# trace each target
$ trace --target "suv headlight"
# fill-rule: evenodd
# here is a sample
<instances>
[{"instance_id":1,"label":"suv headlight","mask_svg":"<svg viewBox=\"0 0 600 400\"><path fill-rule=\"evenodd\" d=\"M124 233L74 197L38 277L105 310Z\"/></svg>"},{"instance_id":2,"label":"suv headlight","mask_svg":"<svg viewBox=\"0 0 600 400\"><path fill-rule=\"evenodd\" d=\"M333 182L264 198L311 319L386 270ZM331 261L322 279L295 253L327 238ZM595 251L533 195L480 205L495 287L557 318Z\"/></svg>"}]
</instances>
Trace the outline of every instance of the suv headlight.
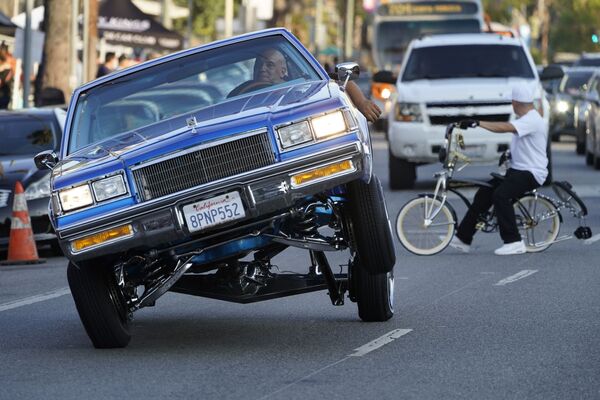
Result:
<instances>
[{"instance_id":1,"label":"suv headlight","mask_svg":"<svg viewBox=\"0 0 600 400\"><path fill-rule=\"evenodd\" d=\"M127 192L123 176L119 174L93 182L92 185L95 197L98 202L106 200L126 194Z\"/></svg>"},{"instance_id":2,"label":"suv headlight","mask_svg":"<svg viewBox=\"0 0 600 400\"><path fill-rule=\"evenodd\" d=\"M396 121L407 122L422 122L422 114L418 103L411 103L399 102L395 104L394 111L394 116Z\"/></svg>"},{"instance_id":3,"label":"suv headlight","mask_svg":"<svg viewBox=\"0 0 600 400\"><path fill-rule=\"evenodd\" d=\"M93 204L93 200L92 195L90 188L88 184L84 184L76 187L59 191L59 195L61 206L63 211L69 211L88 206Z\"/></svg>"},{"instance_id":4,"label":"suv headlight","mask_svg":"<svg viewBox=\"0 0 600 400\"><path fill-rule=\"evenodd\" d=\"M29 185L25 191L25 196L26 200L32 200L41 198L50 197L51 192L50 187L50 174L47 174L37 181Z\"/></svg>"}]
</instances>

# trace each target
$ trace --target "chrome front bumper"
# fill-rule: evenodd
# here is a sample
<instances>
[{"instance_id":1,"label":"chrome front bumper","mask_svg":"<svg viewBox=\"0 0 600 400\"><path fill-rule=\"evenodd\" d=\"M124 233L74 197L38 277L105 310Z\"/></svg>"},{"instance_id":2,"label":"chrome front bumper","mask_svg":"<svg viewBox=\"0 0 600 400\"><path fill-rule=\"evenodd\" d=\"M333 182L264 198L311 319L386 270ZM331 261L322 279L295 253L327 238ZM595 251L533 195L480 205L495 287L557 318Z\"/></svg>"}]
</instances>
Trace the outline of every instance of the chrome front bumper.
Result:
<instances>
[{"instance_id":1,"label":"chrome front bumper","mask_svg":"<svg viewBox=\"0 0 600 400\"><path fill-rule=\"evenodd\" d=\"M165 248L176 243L183 243L206 236L227 235L231 230L226 228L242 228L266 221L272 216L287 210L304 198L354 180L370 178L371 153L359 140L319 153L285 162L263 169L211 183L180 193L137 205L110 215L76 224L57 230L60 244L66 256L73 261L79 261L105 255L115 254L134 249L145 250ZM200 200L209 198L232 191L239 191L247 214L244 219L230 222L202 232L191 234L185 224L182 212L183 206ZM291 185L291 176L311 168L322 166L350 159L355 169L347 172L297 187ZM72 251L71 243L75 240L124 224L132 224L134 234L120 238L77 252Z\"/></svg>"}]
</instances>

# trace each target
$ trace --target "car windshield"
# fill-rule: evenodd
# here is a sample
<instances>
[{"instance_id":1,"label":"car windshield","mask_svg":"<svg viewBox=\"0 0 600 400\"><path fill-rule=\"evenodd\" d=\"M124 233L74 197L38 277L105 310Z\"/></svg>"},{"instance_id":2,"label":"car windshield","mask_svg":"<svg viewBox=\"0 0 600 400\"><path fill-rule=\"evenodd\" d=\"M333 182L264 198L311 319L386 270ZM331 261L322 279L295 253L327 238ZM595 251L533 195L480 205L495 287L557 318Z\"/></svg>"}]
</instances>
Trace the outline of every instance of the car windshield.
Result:
<instances>
[{"instance_id":1,"label":"car windshield","mask_svg":"<svg viewBox=\"0 0 600 400\"><path fill-rule=\"evenodd\" d=\"M42 151L55 148L55 140L50 121L35 117L22 115L24 116L17 116L3 117L0 121L0 136L2 140L3 147L0 151L0 155L12 155L33 156Z\"/></svg>"},{"instance_id":2,"label":"car windshield","mask_svg":"<svg viewBox=\"0 0 600 400\"><path fill-rule=\"evenodd\" d=\"M480 22L476 19L457 19L455 20L421 21L387 21L380 23L377 27L376 40L378 61L382 69L391 70L402 63L405 52L411 40L415 38L431 35L450 33L477 33L481 31Z\"/></svg>"},{"instance_id":3,"label":"car windshield","mask_svg":"<svg viewBox=\"0 0 600 400\"><path fill-rule=\"evenodd\" d=\"M591 57L589 58L581 58L574 63L573 66L582 66L600 67L600 57Z\"/></svg>"},{"instance_id":4,"label":"car windshield","mask_svg":"<svg viewBox=\"0 0 600 400\"><path fill-rule=\"evenodd\" d=\"M160 122L253 93L278 89L288 86L322 79L303 54L281 35L276 35L242 42L200 52L125 75L90 89L79 96L70 130L68 149L68 154L98 142Z\"/></svg>"},{"instance_id":5,"label":"car windshield","mask_svg":"<svg viewBox=\"0 0 600 400\"><path fill-rule=\"evenodd\" d=\"M571 94L577 94L581 92L586 90L587 83L591 77L594 71L588 71L582 72L570 73L563 78L559 90L561 92Z\"/></svg>"},{"instance_id":6,"label":"car windshield","mask_svg":"<svg viewBox=\"0 0 600 400\"><path fill-rule=\"evenodd\" d=\"M413 50L408 61L401 81L410 81L422 79L475 78L482 78L495 77L506 78L511 77L534 78L533 70L524 51L520 46L508 45L453 45L418 48Z\"/></svg>"}]
</instances>

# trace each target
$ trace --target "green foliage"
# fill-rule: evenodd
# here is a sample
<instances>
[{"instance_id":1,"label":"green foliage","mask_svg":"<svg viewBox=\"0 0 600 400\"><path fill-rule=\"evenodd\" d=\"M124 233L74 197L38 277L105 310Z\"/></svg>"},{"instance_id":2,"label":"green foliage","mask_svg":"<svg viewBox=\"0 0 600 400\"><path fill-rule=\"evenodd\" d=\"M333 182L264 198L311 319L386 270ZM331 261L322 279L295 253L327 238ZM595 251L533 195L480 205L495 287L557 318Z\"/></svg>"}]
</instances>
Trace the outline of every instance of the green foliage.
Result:
<instances>
[{"instance_id":1,"label":"green foliage","mask_svg":"<svg viewBox=\"0 0 600 400\"><path fill-rule=\"evenodd\" d=\"M207 41L217 39L216 24L217 19L224 17L225 4L225 0L193 0L193 8L192 12L193 20L193 32L194 36L200 37ZM184 35L187 30L187 19L183 19L174 21L174 28ZM187 8L188 4L188 0L174 0L174 4Z\"/></svg>"}]
</instances>

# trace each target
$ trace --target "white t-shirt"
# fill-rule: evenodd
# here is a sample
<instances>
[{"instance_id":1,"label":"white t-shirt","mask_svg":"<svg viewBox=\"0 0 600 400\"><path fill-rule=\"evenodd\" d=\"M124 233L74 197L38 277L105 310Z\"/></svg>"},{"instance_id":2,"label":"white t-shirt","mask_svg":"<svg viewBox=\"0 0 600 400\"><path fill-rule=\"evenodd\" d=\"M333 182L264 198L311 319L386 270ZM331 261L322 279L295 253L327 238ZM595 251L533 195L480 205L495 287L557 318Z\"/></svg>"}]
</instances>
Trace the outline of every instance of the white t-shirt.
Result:
<instances>
[{"instance_id":1,"label":"white t-shirt","mask_svg":"<svg viewBox=\"0 0 600 400\"><path fill-rule=\"evenodd\" d=\"M538 183L543 184L548 174L547 166L548 160L546 152L547 144L547 127L539 113L535 110L531 110L527 113L511 123L515 128L518 133L513 135L510 149L511 151L511 168L518 170L531 172Z\"/></svg>"}]
</instances>

